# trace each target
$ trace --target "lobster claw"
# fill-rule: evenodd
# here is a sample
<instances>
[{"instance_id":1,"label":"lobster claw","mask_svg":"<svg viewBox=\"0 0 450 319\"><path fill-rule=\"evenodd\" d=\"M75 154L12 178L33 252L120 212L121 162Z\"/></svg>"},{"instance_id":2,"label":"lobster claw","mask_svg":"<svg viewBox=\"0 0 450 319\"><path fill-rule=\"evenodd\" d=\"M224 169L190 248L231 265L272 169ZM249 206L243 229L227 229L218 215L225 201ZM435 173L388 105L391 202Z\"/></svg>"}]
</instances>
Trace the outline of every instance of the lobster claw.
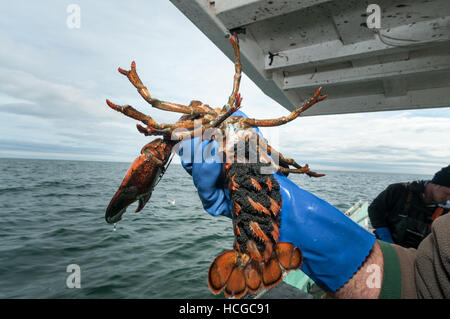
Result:
<instances>
[{"instance_id":1,"label":"lobster claw","mask_svg":"<svg viewBox=\"0 0 450 319\"><path fill-rule=\"evenodd\" d=\"M172 144L168 141L158 138L147 144L141 149L141 155L134 160L127 172L119 188L111 200L106 210L105 218L107 223L111 224L120 221L127 207L139 199L139 202L136 213L142 210L150 198L154 188L161 178L167 168L167 164L171 154Z\"/></svg>"}]
</instances>

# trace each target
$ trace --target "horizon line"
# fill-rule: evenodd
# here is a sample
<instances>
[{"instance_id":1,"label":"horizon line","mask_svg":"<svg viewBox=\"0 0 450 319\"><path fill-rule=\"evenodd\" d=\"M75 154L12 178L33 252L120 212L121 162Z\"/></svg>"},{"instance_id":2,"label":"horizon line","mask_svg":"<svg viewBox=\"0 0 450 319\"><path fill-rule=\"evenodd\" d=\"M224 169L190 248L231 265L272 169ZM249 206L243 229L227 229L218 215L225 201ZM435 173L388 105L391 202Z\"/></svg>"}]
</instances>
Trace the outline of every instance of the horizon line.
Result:
<instances>
[{"instance_id":1,"label":"horizon line","mask_svg":"<svg viewBox=\"0 0 450 319\"><path fill-rule=\"evenodd\" d=\"M119 160L115 161L113 160L77 159L71 159L49 158L41 158L19 157L5 157L0 155L0 160L28 160L51 161L63 161L86 162L111 163L117 163L130 164L135 160L125 161ZM383 171L374 170L356 169L358 168L351 169L347 169L342 167L340 168L331 168L319 169L324 171L347 172L357 172L355 173L362 172L368 173L391 174L396 174L400 175L403 174L416 175L427 176L435 174L433 173L429 174L421 173L401 172ZM173 165L177 165L181 166L183 164L175 162L172 162ZM322 166L327 167L327 164Z\"/></svg>"}]
</instances>

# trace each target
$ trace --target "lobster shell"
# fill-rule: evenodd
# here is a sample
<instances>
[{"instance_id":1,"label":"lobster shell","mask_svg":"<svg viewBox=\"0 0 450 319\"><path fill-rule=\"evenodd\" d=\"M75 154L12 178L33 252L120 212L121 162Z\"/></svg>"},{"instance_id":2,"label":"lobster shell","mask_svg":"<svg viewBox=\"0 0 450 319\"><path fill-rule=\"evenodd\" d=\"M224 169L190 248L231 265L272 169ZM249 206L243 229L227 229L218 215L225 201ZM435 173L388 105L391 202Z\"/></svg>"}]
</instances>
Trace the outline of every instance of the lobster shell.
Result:
<instances>
[{"instance_id":1,"label":"lobster shell","mask_svg":"<svg viewBox=\"0 0 450 319\"><path fill-rule=\"evenodd\" d=\"M173 142L159 138L157 138L143 147L141 151L141 155L135 159L129 168L119 188L111 200L105 214L106 221L111 224L120 221L128 206L138 200L139 202L136 213L143 209L145 205L151 197L154 188L164 173L171 154Z\"/></svg>"}]
</instances>

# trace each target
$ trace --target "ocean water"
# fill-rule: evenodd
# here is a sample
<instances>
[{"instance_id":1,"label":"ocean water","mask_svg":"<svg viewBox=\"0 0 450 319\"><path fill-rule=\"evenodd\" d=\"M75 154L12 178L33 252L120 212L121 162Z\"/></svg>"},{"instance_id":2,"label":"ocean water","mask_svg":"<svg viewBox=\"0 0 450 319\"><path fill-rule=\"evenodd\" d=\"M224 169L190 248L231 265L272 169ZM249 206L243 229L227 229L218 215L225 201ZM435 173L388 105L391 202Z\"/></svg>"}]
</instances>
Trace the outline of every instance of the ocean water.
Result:
<instances>
[{"instance_id":1,"label":"ocean water","mask_svg":"<svg viewBox=\"0 0 450 319\"><path fill-rule=\"evenodd\" d=\"M210 293L206 281L208 268L213 259L221 252L232 247L233 235L231 220L224 217L214 217L204 212L190 176L178 165L171 165L144 209L139 214L135 214L136 203L131 205L115 229L104 221L105 210L128 168L128 163L9 159L0 159L0 298L224 298ZM318 179L312 179L306 176L291 174L290 178L299 186L328 201L343 212L359 200L371 200L390 183L430 178L430 176L416 175L333 171L324 171L328 176ZM67 271L67 265L75 264L80 267L80 288L68 288L66 282L71 273Z\"/></svg>"}]
</instances>

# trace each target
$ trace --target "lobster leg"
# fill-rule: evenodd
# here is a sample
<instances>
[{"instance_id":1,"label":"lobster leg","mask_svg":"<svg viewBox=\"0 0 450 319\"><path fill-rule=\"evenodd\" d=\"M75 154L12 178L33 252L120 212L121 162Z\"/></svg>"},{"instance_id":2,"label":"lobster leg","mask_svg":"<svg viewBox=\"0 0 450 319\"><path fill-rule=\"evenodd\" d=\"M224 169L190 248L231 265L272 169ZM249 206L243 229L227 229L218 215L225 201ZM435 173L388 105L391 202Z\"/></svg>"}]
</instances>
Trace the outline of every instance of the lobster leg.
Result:
<instances>
[{"instance_id":1,"label":"lobster leg","mask_svg":"<svg viewBox=\"0 0 450 319\"><path fill-rule=\"evenodd\" d=\"M195 128L196 123L193 121L181 121L174 124L161 124L156 127L149 126L145 127L142 126L138 124L137 127L138 131L145 135L145 136L154 135L158 136L159 135L170 135L175 129L179 129L182 128L187 130L191 130ZM200 123L210 122L208 121L210 120L203 119L199 119ZM183 138L186 135L182 135ZM177 135L179 134L178 132Z\"/></svg>"},{"instance_id":2,"label":"lobster leg","mask_svg":"<svg viewBox=\"0 0 450 319\"><path fill-rule=\"evenodd\" d=\"M304 167L300 165L293 159L284 157L281 153L277 151L270 145L266 143L258 136L257 135L258 142L258 146L263 146L265 152L270 155L277 157L279 160L280 164L283 164L287 166L294 166L298 171L296 172L303 172L304 168ZM307 170L307 174L311 171ZM319 174L323 177L325 175ZM285 171L283 172L287 172L289 171ZM313 173L315 172L310 172Z\"/></svg>"},{"instance_id":3,"label":"lobster leg","mask_svg":"<svg viewBox=\"0 0 450 319\"><path fill-rule=\"evenodd\" d=\"M228 36L233 48L235 56L235 72L233 84L233 89L227 104L223 106L220 114L210 123L209 127L217 127L237 110L239 110L242 99L241 95L238 93L239 89L242 72L242 65L240 61L239 39L236 33L234 33L234 40L232 36Z\"/></svg>"},{"instance_id":4,"label":"lobster leg","mask_svg":"<svg viewBox=\"0 0 450 319\"><path fill-rule=\"evenodd\" d=\"M196 127L192 130L189 130L181 132L177 132L175 137L178 138L179 141L187 139L191 139L196 137L203 136L204 133L207 128L208 127L202 126L200 128Z\"/></svg>"},{"instance_id":5,"label":"lobster leg","mask_svg":"<svg viewBox=\"0 0 450 319\"><path fill-rule=\"evenodd\" d=\"M107 102L108 106L117 111L127 116L136 120L140 121L148 126L157 127L159 128L159 124L155 121L149 116L140 112L132 107L133 106L127 105L123 106L117 105L106 99L106 104Z\"/></svg>"},{"instance_id":6,"label":"lobster leg","mask_svg":"<svg viewBox=\"0 0 450 319\"><path fill-rule=\"evenodd\" d=\"M278 172L289 173L294 173L305 174L311 177L322 177L326 175L324 174L320 174L309 170L309 168L307 164L306 165L299 169L292 169L279 166L276 166Z\"/></svg>"},{"instance_id":7,"label":"lobster leg","mask_svg":"<svg viewBox=\"0 0 450 319\"><path fill-rule=\"evenodd\" d=\"M258 144L258 148L259 152L263 154L267 153L268 154L277 157L281 164L282 164L294 166L295 168L300 169L303 167L297 163L293 159L284 157L282 154L275 150L272 146L268 144L262 139L257 135L256 136Z\"/></svg>"},{"instance_id":8,"label":"lobster leg","mask_svg":"<svg viewBox=\"0 0 450 319\"><path fill-rule=\"evenodd\" d=\"M159 124L155 121L149 116L140 112L129 105L121 106L113 103L107 99L106 101L108 105L113 109L129 117L142 122L148 126L146 128L138 124L137 127L140 132L147 136L152 135L158 136L159 135L170 135L173 130L179 128L184 128L188 130L194 128L195 122L191 120L180 121L174 124L164 124L166 123ZM210 119L197 119L201 123L209 123Z\"/></svg>"},{"instance_id":9,"label":"lobster leg","mask_svg":"<svg viewBox=\"0 0 450 319\"><path fill-rule=\"evenodd\" d=\"M240 108L240 104L242 100L242 99L239 93L238 93L234 104L233 107L228 108L228 109L226 112L222 113L213 120L209 125L209 127L217 127L225 120L229 117L236 111Z\"/></svg>"},{"instance_id":10,"label":"lobster leg","mask_svg":"<svg viewBox=\"0 0 450 319\"><path fill-rule=\"evenodd\" d=\"M240 83L242 66L240 60L239 43L237 35L235 34L235 41L231 36L230 38L236 58L235 65L236 72L234 77L233 90L229 98L228 103L222 110L221 114L217 115L216 111L210 107L198 101L191 101L190 105L186 106L174 103L162 101L152 98L149 92L140 79L136 71L136 64L133 60L130 71L119 68L119 72L127 77L132 84L137 88L139 94L152 106L163 110L193 115L215 115L213 119L201 118L201 124L206 126L201 128L201 134L206 128L217 127L240 107L242 99L238 92ZM112 108L147 125L147 129L138 124L138 130L145 135L163 135L170 134L175 128L183 128L190 130L194 128L194 121L181 121L175 124L159 124L149 116L138 111L129 105L121 106L115 104L107 100L107 104ZM189 135L192 137L199 132L191 131L181 134L179 134L179 141Z\"/></svg>"},{"instance_id":11,"label":"lobster leg","mask_svg":"<svg viewBox=\"0 0 450 319\"><path fill-rule=\"evenodd\" d=\"M297 169L299 168L294 169L282 167L280 166L276 166L278 172L291 173L297 173L301 174L309 172L309 167L307 164L301 168Z\"/></svg>"},{"instance_id":12,"label":"lobster leg","mask_svg":"<svg viewBox=\"0 0 450 319\"><path fill-rule=\"evenodd\" d=\"M121 106L113 103L107 99L106 101L108 105L113 109L131 118L138 120L147 125L147 129L137 123L137 130L147 136L152 135L166 135L171 133L172 124L166 124L160 125L149 116L140 112L129 105Z\"/></svg>"},{"instance_id":13,"label":"lobster leg","mask_svg":"<svg viewBox=\"0 0 450 319\"><path fill-rule=\"evenodd\" d=\"M315 172L309 170L309 168L307 164L304 166L299 165L295 160L285 157L262 139L256 134L258 144L257 145L259 154L261 154L265 159L267 158L266 162L272 162L277 172L290 173L294 173L305 174L311 177L321 177L326 175L324 174L319 174ZM272 156L273 159L274 155L279 161L280 166L272 160L268 158L267 154ZM294 165L295 169L287 168ZM288 167L282 167L286 165Z\"/></svg>"},{"instance_id":14,"label":"lobster leg","mask_svg":"<svg viewBox=\"0 0 450 319\"><path fill-rule=\"evenodd\" d=\"M224 113L221 114L211 120L207 119L203 119L200 127L194 125L193 127L186 125L177 128L184 128L190 131L180 132L177 133L178 140L193 138L203 135L206 129L216 128L224 121L232 115L235 111L239 109L240 105L241 104L235 104L234 106ZM241 99L239 93L237 100L240 103Z\"/></svg>"},{"instance_id":15,"label":"lobster leg","mask_svg":"<svg viewBox=\"0 0 450 319\"><path fill-rule=\"evenodd\" d=\"M235 102L237 98L239 89L242 71L242 65L240 59L239 39L236 33L234 33L234 40L232 36L229 36L229 39L233 47L235 58L235 72L233 84L233 89L231 94L228 100L228 103L223 107L222 112L226 112L227 111L235 105Z\"/></svg>"},{"instance_id":16,"label":"lobster leg","mask_svg":"<svg viewBox=\"0 0 450 319\"><path fill-rule=\"evenodd\" d=\"M189 120L181 120L174 124L161 124L158 126L162 129L169 128L173 130L179 128L183 128L189 130L194 129L196 124L197 125L204 125L210 122L212 120L205 118L199 118L201 119Z\"/></svg>"},{"instance_id":17,"label":"lobster leg","mask_svg":"<svg viewBox=\"0 0 450 319\"><path fill-rule=\"evenodd\" d=\"M121 74L125 75L137 90L138 92L144 99L146 101L154 107L159 109L173 112L177 112L187 114L197 114L199 115L216 113L206 108L199 107L195 105L187 106L170 102L158 100L159 99L152 98L148 90L144 85L140 79L136 71L136 63L133 61L131 65L131 70L127 71L120 68L118 70Z\"/></svg>"},{"instance_id":18,"label":"lobster leg","mask_svg":"<svg viewBox=\"0 0 450 319\"><path fill-rule=\"evenodd\" d=\"M160 129L153 127L150 126L144 127L139 124L137 124L137 127L138 131L146 136L165 136L169 135L172 131L170 128Z\"/></svg>"},{"instance_id":19,"label":"lobster leg","mask_svg":"<svg viewBox=\"0 0 450 319\"><path fill-rule=\"evenodd\" d=\"M320 95L322 88L321 86L316 92L315 95L300 107L291 112L289 116L285 116L275 119L258 120L256 119L245 119L244 122L246 125L253 126L270 127L283 125L297 118L302 113L308 109L315 104L325 99L328 95Z\"/></svg>"}]
</instances>

